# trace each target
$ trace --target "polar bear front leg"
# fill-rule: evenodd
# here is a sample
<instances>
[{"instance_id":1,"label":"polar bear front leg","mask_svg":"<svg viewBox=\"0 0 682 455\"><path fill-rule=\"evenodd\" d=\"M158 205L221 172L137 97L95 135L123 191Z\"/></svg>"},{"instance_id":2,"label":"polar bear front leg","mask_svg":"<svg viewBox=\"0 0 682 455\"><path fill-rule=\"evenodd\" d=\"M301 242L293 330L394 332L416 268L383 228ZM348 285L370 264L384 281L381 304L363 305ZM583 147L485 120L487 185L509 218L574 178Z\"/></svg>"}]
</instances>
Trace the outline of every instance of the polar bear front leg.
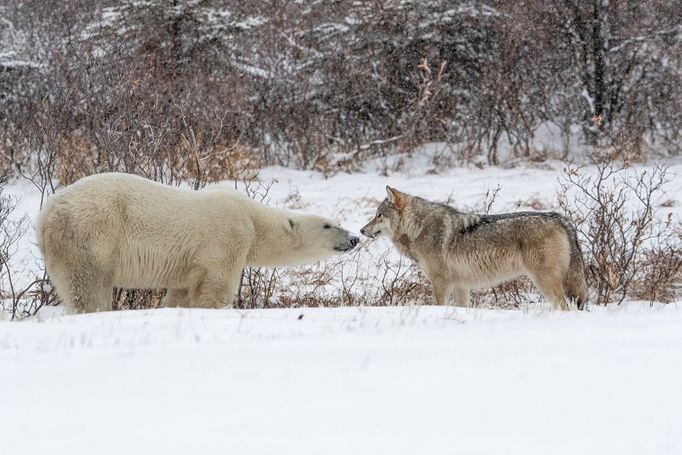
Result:
<instances>
[{"instance_id":1,"label":"polar bear front leg","mask_svg":"<svg viewBox=\"0 0 682 455\"><path fill-rule=\"evenodd\" d=\"M179 307L181 308L190 306L189 295L188 289L168 289L166 293L161 302L161 307Z\"/></svg>"},{"instance_id":2,"label":"polar bear front leg","mask_svg":"<svg viewBox=\"0 0 682 455\"><path fill-rule=\"evenodd\" d=\"M232 306L238 287L239 282L241 275L241 268L227 273L206 273L200 282L189 291L190 306L198 308L223 308L227 306Z\"/></svg>"}]
</instances>

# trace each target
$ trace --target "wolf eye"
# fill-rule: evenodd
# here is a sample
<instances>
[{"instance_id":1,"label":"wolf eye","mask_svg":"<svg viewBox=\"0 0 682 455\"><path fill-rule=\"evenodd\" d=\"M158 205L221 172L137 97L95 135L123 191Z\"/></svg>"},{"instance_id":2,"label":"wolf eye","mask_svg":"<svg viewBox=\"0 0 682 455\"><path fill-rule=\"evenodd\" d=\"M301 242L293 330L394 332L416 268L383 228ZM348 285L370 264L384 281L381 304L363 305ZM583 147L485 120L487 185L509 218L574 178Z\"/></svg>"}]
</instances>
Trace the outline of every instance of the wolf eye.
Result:
<instances>
[{"instance_id":1,"label":"wolf eye","mask_svg":"<svg viewBox=\"0 0 682 455\"><path fill-rule=\"evenodd\" d=\"M376 216L377 219L382 217L382 214L380 213L379 212Z\"/></svg>"},{"instance_id":2,"label":"wolf eye","mask_svg":"<svg viewBox=\"0 0 682 455\"><path fill-rule=\"evenodd\" d=\"M331 225L329 224L324 224L323 227L325 229L330 229L331 227Z\"/></svg>"}]
</instances>

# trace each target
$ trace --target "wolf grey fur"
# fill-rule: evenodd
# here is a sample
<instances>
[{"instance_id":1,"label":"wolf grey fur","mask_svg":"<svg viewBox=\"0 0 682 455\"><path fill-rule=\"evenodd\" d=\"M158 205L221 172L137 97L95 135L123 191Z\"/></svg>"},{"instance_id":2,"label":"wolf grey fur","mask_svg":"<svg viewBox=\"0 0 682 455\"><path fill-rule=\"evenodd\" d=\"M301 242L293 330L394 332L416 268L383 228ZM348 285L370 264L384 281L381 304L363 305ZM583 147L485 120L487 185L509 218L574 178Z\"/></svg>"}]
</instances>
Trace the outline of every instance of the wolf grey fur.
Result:
<instances>
[{"instance_id":1,"label":"wolf grey fur","mask_svg":"<svg viewBox=\"0 0 682 455\"><path fill-rule=\"evenodd\" d=\"M367 236L385 235L390 238L399 251L419 263L431 281L436 304L446 304L454 290L456 303L468 307L471 289L491 286L524 275L528 276L544 296L558 309L568 309L572 304L581 310L587 302L588 296L582 256L574 227L558 213L522 212L493 215L464 213L448 205L428 201L387 187L388 197L379 205L375 217L360 231Z\"/></svg>"}]
</instances>

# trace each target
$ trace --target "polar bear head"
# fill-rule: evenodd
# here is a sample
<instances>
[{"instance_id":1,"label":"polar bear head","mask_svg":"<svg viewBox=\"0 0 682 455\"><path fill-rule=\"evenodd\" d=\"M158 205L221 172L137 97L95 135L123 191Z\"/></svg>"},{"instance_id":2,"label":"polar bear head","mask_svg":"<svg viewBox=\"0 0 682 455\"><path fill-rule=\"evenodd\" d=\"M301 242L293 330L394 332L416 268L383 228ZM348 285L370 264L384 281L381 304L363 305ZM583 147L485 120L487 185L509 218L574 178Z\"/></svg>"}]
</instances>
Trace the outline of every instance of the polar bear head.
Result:
<instances>
[{"instance_id":1,"label":"polar bear head","mask_svg":"<svg viewBox=\"0 0 682 455\"><path fill-rule=\"evenodd\" d=\"M295 248L299 254L297 254L304 262L313 261L352 250L359 242L359 238L343 228L339 224L332 220L314 215L288 216L289 231L294 241Z\"/></svg>"}]
</instances>

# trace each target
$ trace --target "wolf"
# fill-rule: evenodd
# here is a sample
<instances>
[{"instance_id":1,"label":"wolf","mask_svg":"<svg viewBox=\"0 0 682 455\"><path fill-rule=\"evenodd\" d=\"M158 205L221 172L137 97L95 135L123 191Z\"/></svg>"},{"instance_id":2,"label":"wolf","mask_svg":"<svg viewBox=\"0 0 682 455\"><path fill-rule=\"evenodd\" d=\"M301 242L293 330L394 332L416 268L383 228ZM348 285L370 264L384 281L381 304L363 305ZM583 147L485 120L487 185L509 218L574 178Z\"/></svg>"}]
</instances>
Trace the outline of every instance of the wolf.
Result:
<instances>
[{"instance_id":1,"label":"wolf","mask_svg":"<svg viewBox=\"0 0 682 455\"><path fill-rule=\"evenodd\" d=\"M59 191L47 200L38 217L36 229L38 244L49 276L68 311L72 313L112 310L112 288L164 288L168 290L162 304L166 306L217 308L231 304L237 291L242 270L246 266L276 267L313 262L351 250L358 244L360 239L330 219L261 205L230 187L211 187L195 192L160 184L138 176L120 173L105 173L86 177Z\"/></svg>"},{"instance_id":2,"label":"wolf","mask_svg":"<svg viewBox=\"0 0 682 455\"><path fill-rule=\"evenodd\" d=\"M452 293L458 306L469 306L471 289L493 286L501 282L526 275L555 309L584 308L588 299L583 260L575 229L567 220L558 213L520 212L491 215L464 213L450 206L409 195L387 186L387 197L379 206L373 219L360 230L362 234L371 238L382 236L389 237L400 252L418 263L431 281L435 303L439 305L447 304Z\"/></svg>"}]
</instances>

